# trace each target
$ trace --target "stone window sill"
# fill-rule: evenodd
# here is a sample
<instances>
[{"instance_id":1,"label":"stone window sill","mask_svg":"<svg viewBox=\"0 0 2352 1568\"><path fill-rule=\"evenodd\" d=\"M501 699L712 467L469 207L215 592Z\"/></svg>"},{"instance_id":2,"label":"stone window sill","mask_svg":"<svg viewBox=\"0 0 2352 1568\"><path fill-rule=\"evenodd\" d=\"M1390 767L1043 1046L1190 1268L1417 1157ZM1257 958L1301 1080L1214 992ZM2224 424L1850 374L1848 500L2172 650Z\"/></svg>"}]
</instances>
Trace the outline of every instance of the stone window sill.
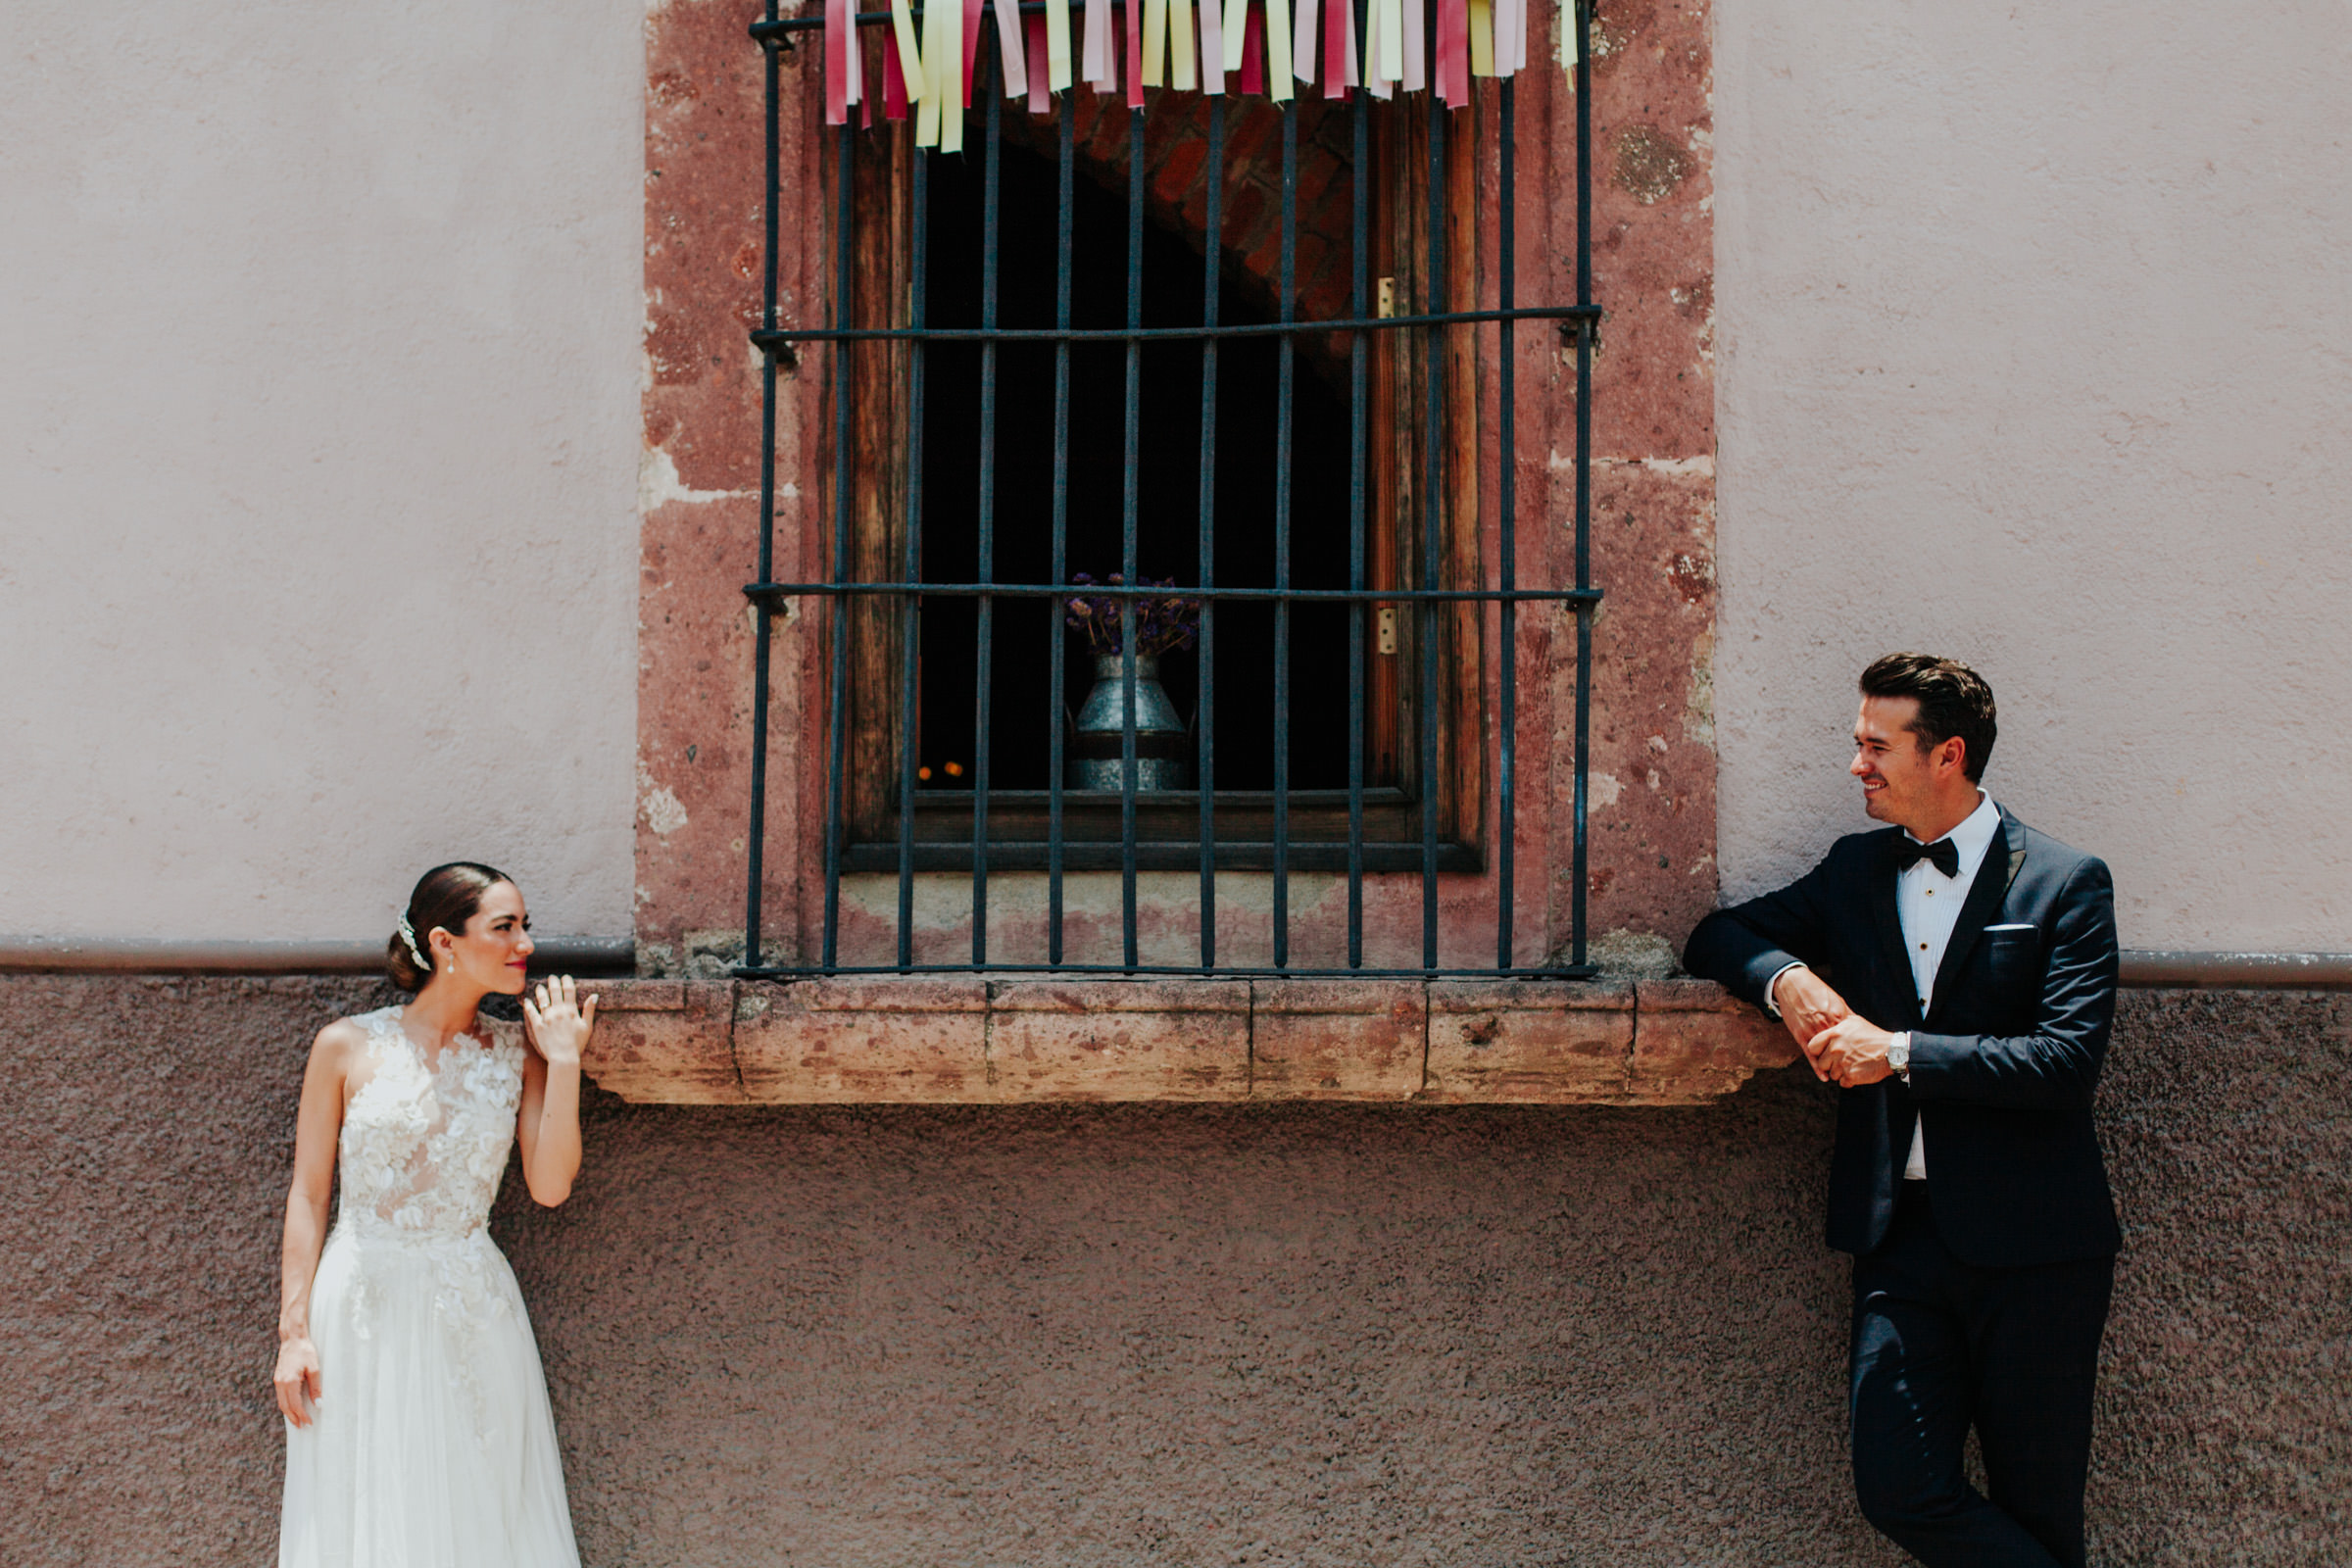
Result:
<instances>
[{"instance_id":1,"label":"stone window sill","mask_svg":"<svg viewBox=\"0 0 2352 1568\"><path fill-rule=\"evenodd\" d=\"M1669 1105L1703 1103L1737 1089L1754 1070L1790 1063L1797 1054L1785 1031L1711 983L1691 981L1108 981L1012 977L845 978L798 982L601 980L602 1017L585 1065L591 1079L628 1102L671 1103L967 1103L1280 1101Z\"/></svg>"}]
</instances>

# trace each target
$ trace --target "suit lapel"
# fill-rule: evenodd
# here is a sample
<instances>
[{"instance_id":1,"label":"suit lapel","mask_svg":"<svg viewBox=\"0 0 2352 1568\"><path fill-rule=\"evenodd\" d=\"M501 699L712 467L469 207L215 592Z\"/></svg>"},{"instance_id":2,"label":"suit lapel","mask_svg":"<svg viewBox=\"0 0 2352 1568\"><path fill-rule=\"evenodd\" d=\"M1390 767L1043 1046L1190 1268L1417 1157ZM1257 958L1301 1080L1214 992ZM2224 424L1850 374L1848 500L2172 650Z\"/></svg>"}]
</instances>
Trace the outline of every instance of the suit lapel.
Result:
<instances>
[{"instance_id":1,"label":"suit lapel","mask_svg":"<svg viewBox=\"0 0 2352 1568\"><path fill-rule=\"evenodd\" d=\"M1977 871L1937 969L1935 987L1930 996L1931 1012L1940 1010L1948 1000L1951 987L1984 931L1999 909L2026 858L2023 824L2005 810L2001 812L2000 830Z\"/></svg>"},{"instance_id":2,"label":"suit lapel","mask_svg":"<svg viewBox=\"0 0 2352 1568\"><path fill-rule=\"evenodd\" d=\"M1901 828L1887 829L1871 884L1872 921L1880 940L1883 960L1888 965L1887 980L1902 1012L1896 1027L1921 1021L1900 921L1897 895L1897 868L1893 850L1902 833Z\"/></svg>"}]
</instances>

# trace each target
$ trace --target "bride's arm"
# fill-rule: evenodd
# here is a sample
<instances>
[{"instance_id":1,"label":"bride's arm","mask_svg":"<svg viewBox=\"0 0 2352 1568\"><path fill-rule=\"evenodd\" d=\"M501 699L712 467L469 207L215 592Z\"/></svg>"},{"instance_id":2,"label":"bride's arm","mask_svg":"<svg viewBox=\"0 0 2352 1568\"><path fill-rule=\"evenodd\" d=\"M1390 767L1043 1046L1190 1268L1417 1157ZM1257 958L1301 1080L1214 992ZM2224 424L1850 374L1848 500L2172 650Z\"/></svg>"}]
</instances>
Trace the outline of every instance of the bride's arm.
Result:
<instances>
[{"instance_id":1,"label":"bride's arm","mask_svg":"<svg viewBox=\"0 0 2352 1568\"><path fill-rule=\"evenodd\" d=\"M566 976L541 983L524 1002L525 1024L537 1054L527 1057L516 1132L527 1190L542 1206L557 1206L568 1197L580 1165L582 1152L578 1114L582 1052L592 1030L598 998L591 996L580 1002L573 979Z\"/></svg>"},{"instance_id":2,"label":"bride's arm","mask_svg":"<svg viewBox=\"0 0 2352 1568\"><path fill-rule=\"evenodd\" d=\"M280 1348L273 1377L277 1405L297 1428L311 1424L311 1405L322 1396L320 1370L308 1320L311 1291L327 1227L350 1045L351 1026L339 1021L320 1031L313 1046L306 1070L299 1111L294 1171L286 1205L281 1271Z\"/></svg>"}]
</instances>

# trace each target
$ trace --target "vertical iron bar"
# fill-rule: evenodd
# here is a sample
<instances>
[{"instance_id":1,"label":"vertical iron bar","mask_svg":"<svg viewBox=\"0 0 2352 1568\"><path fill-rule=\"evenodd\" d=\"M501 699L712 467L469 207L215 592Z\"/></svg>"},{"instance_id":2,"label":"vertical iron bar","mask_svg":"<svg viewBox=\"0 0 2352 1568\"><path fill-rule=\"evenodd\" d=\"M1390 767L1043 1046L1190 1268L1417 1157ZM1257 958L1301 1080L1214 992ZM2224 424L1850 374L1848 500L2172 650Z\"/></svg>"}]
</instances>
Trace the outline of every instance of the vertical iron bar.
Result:
<instances>
[{"instance_id":1,"label":"vertical iron bar","mask_svg":"<svg viewBox=\"0 0 2352 1568\"><path fill-rule=\"evenodd\" d=\"M1131 968L1138 963L1137 882L1137 667L1136 625L1140 604L1131 598L1124 606L1121 617L1122 637L1121 843L1123 960ZM1141 341L1131 337L1126 344L1122 580L1131 587L1139 582ZM1132 329L1142 326L1145 163L1144 111L1129 109L1129 154L1130 167L1127 246L1127 325Z\"/></svg>"},{"instance_id":2,"label":"vertical iron bar","mask_svg":"<svg viewBox=\"0 0 2352 1568\"><path fill-rule=\"evenodd\" d=\"M1273 743L1272 894L1273 968L1286 968L1289 960L1288 868L1289 810L1290 602L1279 597L1274 601ZM1274 586L1278 591L1290 589L1293 414L1295 339L1287 333L1279 338L1275 513L1274 523ZM1296 318L1298 100L1296 96L1282 106L1283 143L1282 208L1277 319L1286 325Z\"/></svg>"},{"instance_id":3,"label":"vertical iron bar","mask_svg":"<svg viewBox=\"0 0 2352 1568\"><path fill-rule=\"evenodd\" d=\"M1348 802L1347 963L1350 969L1362 967L1365 631L1366 606L1359 600L1348 606ZM1360 330L1350 335L1350 403L1349 588L1359 592L1366 586L1368 334ZM1358 90L1353 105L1351 233L1351 316L1360 320L1369 317L1369 273L1370 93ZM1370 0L1359 0L1358 36L1369 36Z\"/></svg>"},{"instance_id":4,"label":"vertical iron bar","mask_svg":"<svg viewBox=\"0 0 2352 1568\"><path fill-rule=\"evenodd\" d=\"M1200 856L1200 947L1201 970L1213 970L1216 954L1214 767L1214 602L1204 597L1200 603L1196 725ZM1207 106L1208 145L1203 167L1205 209L1204 223L1203 326L1214 329L1219 321L1225 101L1211 98ZM1214 587L1215 444L1217 420L1218 339L1212 335L1203 340L1198 580L1203 589Z\"/></svg>"},{"instance_id":5,"label":"vertical iron bar","mask_svg":"<svg viewBox=\"0 0 2352 1568\"><path fill-rule=\"evenodd\" d=\"M1497 969L1510 969L1514 955L1516 618L1516 602L1507 598L1500 602L1497 813ZM1499 583L1506 594L1516 589L1515 539L1515 324L1507 318L1498 323L1498 420L1500 428L1498 466ZM1515 307L1515 209L1514 81L1506 75L1498 84L1498 309L1507 312Z\"/></svg>"},{"instance_id":6,"label":"vertical iron bar","mask_svg":"<svg viewBox=\"0 0 2352 1568\"><path fill-rule=\"evenodd\" d=\"M989 869L988 853L994 598L984 594L977 600L972 850L972 961L977 967L987 963ZM982 328L992 330L997 326L999 259L1000 143L1003 93L992 89L994 75L983 48L982 76L975 89L987 103L982 251ZM996 457L997 344L985 339L981 346L979 490L977 500L977 582L992 582L994 566L994 495Z\"/></svg>"},{"instance_id":7,"label":"vertical iron bar","mask_svg":"<svg viewBox=\"0 0 2352 1568\"><path fill-rule=\"evenodd\" d=\"M1422 824L1423 967L1434 968L1438 962L1438 893L1437 886L1439 763L1437 716L1441 702L1438 654L1439 603L1419 602L1421 695L1419 706ZM1444 418L1446 377L1446 328L1427 328L1422 587L1441 587L1441 537L1444 525ZM1427 179L1428 183L1427 312L1436 316L1448 310L1445 271L1446 231L1445 145L1446 106L1433 90L1427 102Z\"/></svg>"},{"instance_id":8,"label":"vertical iron bar","mask_svg":"<svg viewBox=\"0 0 2352 1568\"><path fill-rule=\"evenodd\" d=\"M1066 600L1054 598L1050 636L1049 923L1049 963L1059 966L1063 954L1063 784L1065 737L1068 720L1065 704ZM1070 349L1067 339L1055 343L1052 524L1053 582L1057 588L1066 582ZM1076 87L1062 92L1059 115L1056 329L1068 331L1071 319L1074 191L1074 123Z\"/></svg>"},{"instance_id":9,"label":"vertical iron bar","mask_svg":"<svg viewBox=\"0 0 2352 1568\"><path fill-rule=\"evenodd\" d=\"M1572 962L1580 966L1587 962L1588 815L1589 746L1592 669L1592 605L1580 601L1574 606L1577 623L1577 658L1572 868ZM1592 203L1591 90L1589 0L1574 0L1566 24L1579 27L1576 74L1577 122L1577 304L1592 306ZM1574 519L1577 588L1590 589L1590 505L1592 360L1594 323L1585 317L1577 326L1576 456Z\"/></svg>"},{"instance_id":10,"label":"vertical iron bar","mask_svg":"<svg viewBox=\"0 0 2352 1568\"><path fill-rule=\"evenodd\" d=\"M917 767L921 597L911 588L902 591L901 767L898 891L898 961L902 971L912 967L913 903L912 861ZM901 582L911 584L920 581L925 343L919 335L909 341L906 443L906 494ZM928 152L918 148L911 151L911 273L909 281L909 325L919 334L926 324L928 239Z\"/></svg>"},{"instance_id":11,"label":"vertical iron bar","mask_svg":"<svg viewBox=\"0 0 2352 1568\"><path fill-rule=\"evenodd\" d=\"M773 616L767 600L756 601L751 790L751 821L749 826L744 964L760 965L769 670ZM765 83L763 225L764 235L762 327L769 331L777 327L780 169L780 51L763 46ZM776 356L762 353L762 385L760 536L758 546L759 582L772 579L775 485ZM777 21L777 0L767 0L765 20Z\"/></svg>"},{"instance_id":12,"label":"vertical iron bar","mask_svg":"<svg viewBox=\"0 0 2352 1568\"><path fill-rule=\"evenodd\" d=\"M831 666L828 711L828 782L822 966L829 971L837 965L848 712L847 654L850 602L838 595L826 606ZM833 582L848 581L854 474L851 453L854 345L846 341L834 345L832 357L835 385L834 455ZM836 259L834 325L838 329L854 328L854 249L855 127L845 123L837 132Z\"/></svg>"}]
</instances>

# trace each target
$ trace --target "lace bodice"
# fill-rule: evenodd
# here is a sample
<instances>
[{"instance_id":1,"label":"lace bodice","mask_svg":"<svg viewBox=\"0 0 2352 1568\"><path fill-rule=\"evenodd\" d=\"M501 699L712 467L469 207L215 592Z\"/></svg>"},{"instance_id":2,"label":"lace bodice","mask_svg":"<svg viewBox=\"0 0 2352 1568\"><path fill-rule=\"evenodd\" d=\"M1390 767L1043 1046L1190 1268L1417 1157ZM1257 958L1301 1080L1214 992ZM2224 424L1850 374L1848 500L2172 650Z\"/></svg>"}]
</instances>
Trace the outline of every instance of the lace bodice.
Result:
<instances>
[{"instance_id":1,"label":"lace bodice","mask_svg":"<svg viewBox=\"0 0 2352 1568\"><path fill-rule=\"evenodd\" d=\"M430 1241L460 1239L481 1229L497 1192L515 1131L525 1047L517 1023L482 1018L473 1037L454 1039L429 1069L422 1051L402 1026L398 1006L357 1017L368 1041L364 1057L353 1064L361 1080L345 1110L338 1153L341 1194L338 1223L361 1235Z\"/></svg>"}]
</instances>

